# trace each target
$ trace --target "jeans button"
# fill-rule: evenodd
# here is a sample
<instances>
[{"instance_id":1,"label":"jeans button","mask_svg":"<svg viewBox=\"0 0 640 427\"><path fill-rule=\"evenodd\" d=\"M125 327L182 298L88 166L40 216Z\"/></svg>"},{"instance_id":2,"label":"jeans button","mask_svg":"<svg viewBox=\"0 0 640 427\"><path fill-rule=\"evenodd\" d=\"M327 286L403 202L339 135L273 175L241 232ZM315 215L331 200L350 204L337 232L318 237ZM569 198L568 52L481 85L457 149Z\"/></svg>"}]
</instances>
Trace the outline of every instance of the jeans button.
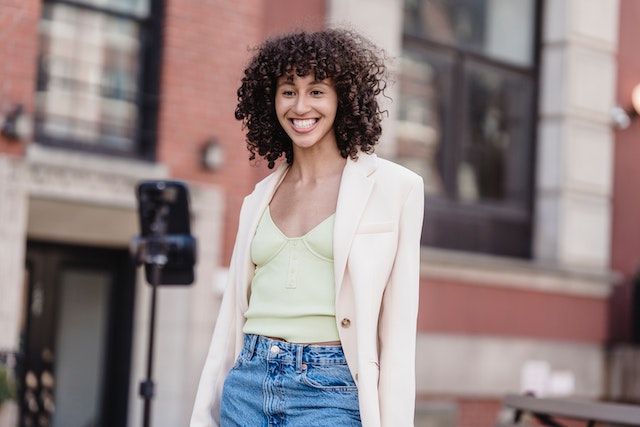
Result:
<instances>
[{"instance_id":1,"label":"jeans button","mask_svg":"<svg viewBox=\"0 0 640 427\"><path fill-rule=\"evenodd\" d=\"M275 355L275 354L279 354L280 350L278 346L274 345L270 348L270 352Z\"/></svg>"}]
</instances>

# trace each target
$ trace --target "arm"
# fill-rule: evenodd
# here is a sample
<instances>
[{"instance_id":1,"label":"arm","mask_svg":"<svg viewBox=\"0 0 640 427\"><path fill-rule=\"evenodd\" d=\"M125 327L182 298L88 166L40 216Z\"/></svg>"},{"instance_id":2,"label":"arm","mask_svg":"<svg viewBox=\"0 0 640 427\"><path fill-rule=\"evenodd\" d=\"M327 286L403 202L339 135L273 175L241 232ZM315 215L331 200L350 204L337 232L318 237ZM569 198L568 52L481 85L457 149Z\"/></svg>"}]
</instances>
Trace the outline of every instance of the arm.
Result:
<instances>
[{"instance_id":1,"label":"arm","mask_svg":"<svg viewBox=\"0 0 640 427\"><path fill-rule=\"evenodd\" d=\"M420 240L422 228L424 204L424 192L422 180L417 178L404 203L399 223L398 247L391 275L383 296L378 335L380 350L380 368L379 391L381 424L383 427L400 426L414 426L415 390L415 357L420 269Z\"/></svg>"},{"instance_id":2,"label":"arm","mask_svg":"<svg viewBox=\"0 0 640 427\"><path fill-rule=\"evenodd\" d=\"M240 222L230 263L227 281L208 352L201 375L190 423L190 427L218 427L222 388L227 375L233 364L242 344L242 334L241 330L244 320L243 312L239 305L238 290L244 288L243 283L237 283L243 281L246 270L243 266L246 259L240 244L245 237L247 216L246 202L248 198L245 198L240 214Z\"/></svg>"},{"instance_id":3,"label":"arm","mask_svg":"<svg viewBox=\"0 0 640 427\"><path fill-rule=\"evenodd\" d=\"M247 302L246 287L251 280L252 268L247 242L251 241L260 214L268 202L277 184L288 168L285 162L280 168L257 184L253 192L244 199L239 216L239 223L229 269L228 279L207 357L200 379L191 420L190 427L218 427L221 395L225 379L243 345L244 310L241 305L241 301ZM242 291L246 295L238 295Z\"/></svg>"},{"instance_id":4,"label":"arm","mask_svg":"<svg viewBox=\"0 0 640 427\"><path fill-rule=\"evenodd\" d=\"M229 280L226 286L210 345L200 379L190 423L190 427L218 427L219 409L222 387L228 371L233 362L235 337L236 312L236 292L233 280ZM233 278L233 268L230 269L229 279ZM231 266L234 263L232 258Z\"/></svg>"}]
</instances>

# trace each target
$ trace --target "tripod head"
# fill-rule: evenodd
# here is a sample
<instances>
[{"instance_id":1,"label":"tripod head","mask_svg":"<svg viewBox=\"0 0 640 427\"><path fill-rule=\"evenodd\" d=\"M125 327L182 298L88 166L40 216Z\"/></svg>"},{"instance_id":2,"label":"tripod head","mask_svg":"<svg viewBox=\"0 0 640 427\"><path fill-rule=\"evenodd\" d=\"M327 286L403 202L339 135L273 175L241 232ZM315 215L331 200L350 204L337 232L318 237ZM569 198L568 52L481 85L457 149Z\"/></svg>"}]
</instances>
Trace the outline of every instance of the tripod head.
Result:
<instances>
[{"instance_id":1,"label":"tripod head","mask_svg":"<svg viewBox=\"0 0 640 427\"><path fill-rule=\"evenodd\" d=\"M144 181L137 186L138 209L141 234L132 238L130 249L131 256L137 265L145 265L146 280L151 284L154 279L152 270L154 266L160 268L160 276L156 285L188 285L194 282L194 274L193 270L196 260L196 240L191 235L188 190L186 184L180 181Z\"/></svg>"}]
</instances>

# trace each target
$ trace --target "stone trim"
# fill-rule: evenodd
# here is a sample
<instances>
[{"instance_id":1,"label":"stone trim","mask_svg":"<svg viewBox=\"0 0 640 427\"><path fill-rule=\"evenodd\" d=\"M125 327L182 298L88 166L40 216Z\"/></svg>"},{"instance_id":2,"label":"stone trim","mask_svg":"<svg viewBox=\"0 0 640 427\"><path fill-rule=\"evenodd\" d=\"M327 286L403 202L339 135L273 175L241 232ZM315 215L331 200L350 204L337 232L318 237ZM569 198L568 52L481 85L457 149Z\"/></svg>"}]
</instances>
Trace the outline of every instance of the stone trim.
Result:
<instances>
[{"instance_id":1,"label":"stone trim","mask_svg":"<svg viewBox=\"0 0 640 427\"><path fill-rule=\"evenodd\" d=\"M559 266L555 264L468 253L427 248L423 248L421 254L421 275L425 280L436 279L483 286L496 286L517 289L593 297L606 298L610 293L613 285L620 280L619 276L616 272L593 270L575 269Z\"/></svg>"}]
</instances>

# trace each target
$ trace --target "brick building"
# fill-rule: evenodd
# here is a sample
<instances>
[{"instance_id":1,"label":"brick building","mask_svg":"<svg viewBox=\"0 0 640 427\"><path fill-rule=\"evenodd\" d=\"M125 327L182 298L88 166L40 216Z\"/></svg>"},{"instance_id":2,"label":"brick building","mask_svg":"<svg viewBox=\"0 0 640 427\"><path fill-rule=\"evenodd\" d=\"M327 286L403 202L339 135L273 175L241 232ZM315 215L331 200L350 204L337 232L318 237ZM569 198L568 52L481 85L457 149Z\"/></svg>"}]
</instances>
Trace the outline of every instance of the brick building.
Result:
<instances>
[{"instance_id":1,"label":"brick building","mask_svg":"<svg viewBox=\"0 0 640 427\"><path fill-rule=\"evenodd\" d=\"M233 117L237 87L251 48L268 35L295 27L318 28L331 24L354 26L387 50L395 74L379 154L411 167L425 178L426 202L419 325L417 426L491 426L500 415L500 398L506 393L533 389L540 394L639 400L630 371L637 356L633 284L640 259L639 207L635 193L640 125L634 121L625 130L613 127L611 112L613 105L629 106L631 89L640 81L640 64L634 50L640 6L632 0L591 1L569 0L436 0L245 0L241 1L111 0L1 0L0 13L0 351L18 355L21 384L19 403L0 406L0 426L31 425L138 425L143 413L137 385L145 376L150 292L142 274L130 262L127 245L138 232L134 186L143 179L182 179L191 189L192 225L199 244L195 285L160 288L155 347L153 418L155 426L185 426L213 326L243 198L267 171L265 165L249 165L240 125Z\"/></svg>"}]
</instances>

